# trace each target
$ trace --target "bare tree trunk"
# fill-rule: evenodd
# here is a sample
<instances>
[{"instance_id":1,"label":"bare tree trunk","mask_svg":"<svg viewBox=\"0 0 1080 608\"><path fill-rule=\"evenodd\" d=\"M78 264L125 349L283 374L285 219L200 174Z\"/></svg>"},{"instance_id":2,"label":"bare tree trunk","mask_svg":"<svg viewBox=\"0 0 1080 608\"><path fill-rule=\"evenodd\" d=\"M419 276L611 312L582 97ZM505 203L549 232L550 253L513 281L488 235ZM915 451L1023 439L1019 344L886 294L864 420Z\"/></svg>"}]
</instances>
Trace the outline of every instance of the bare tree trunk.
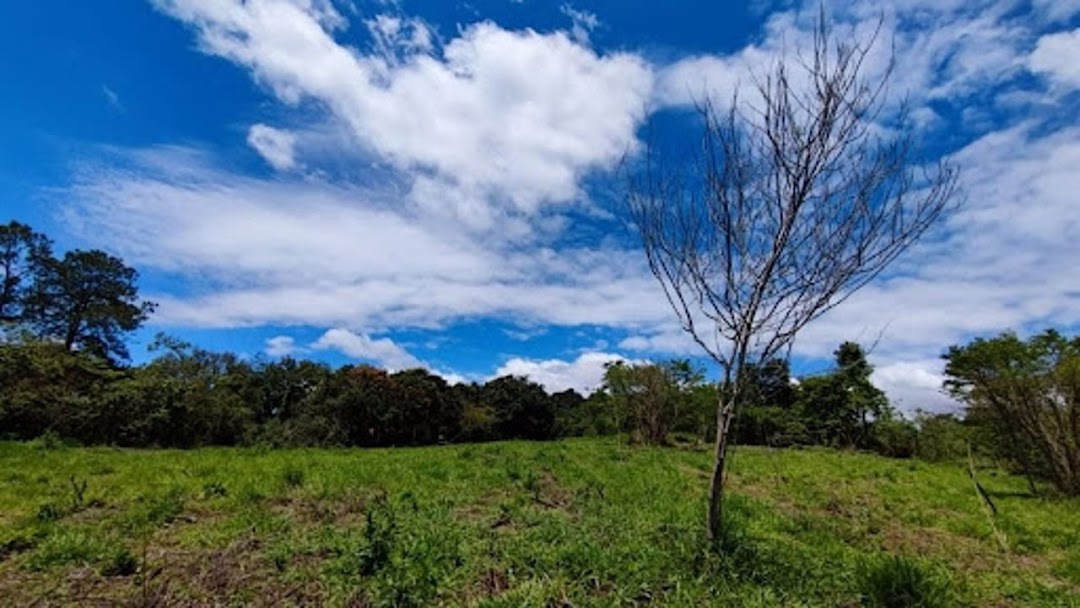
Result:
<instances>
[{"instance_id":1,"label":"bare tree trunk","mask_svg":"<svg viewBox=\"0 0 1080 608\"><path fill-rule=\"evenodd\" d=\"M729 433L735 412L735 394L726 398L721 394L718 410L717 429L714 447L714 464L711 477L708 507L708 531L710 540L715 544L719 543L722 539L723 531L723 497L726 457L728 449Z\"/></svg>"}]
</instances>

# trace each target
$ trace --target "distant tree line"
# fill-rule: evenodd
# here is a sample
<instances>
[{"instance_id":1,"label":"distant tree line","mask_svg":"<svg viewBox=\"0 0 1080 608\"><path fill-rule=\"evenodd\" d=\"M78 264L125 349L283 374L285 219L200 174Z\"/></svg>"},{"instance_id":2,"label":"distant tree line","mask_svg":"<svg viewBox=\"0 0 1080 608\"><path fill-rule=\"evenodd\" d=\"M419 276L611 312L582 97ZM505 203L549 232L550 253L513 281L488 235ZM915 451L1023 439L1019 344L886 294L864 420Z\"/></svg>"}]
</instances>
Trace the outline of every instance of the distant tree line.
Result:
<instances>
[{"instance_id":1,"label":"distant tree line","mask_svg":"<svg viewBox=\"0 0 1080 608\"><path fill-rule=\"evenodd\" d=\"M365 365L347 365L334 370L326 364L292 358L246 361L231 353L211 352L161 334L149 347L158 355L145 365L122 367L93 351L71 350L58 340L11 339L0 346L0 438L32 439L48 432L84 444L177 447L220 445L323 446L396 446L517 439L544 440L570 436L626 434L635 442L656 444L709 439L719 388L687 361L609 364L602 388L586 398L573 390L552 393L522 376L503 376L479 383L449 385L443 378L421 368L392 372ZM841 365L832 373L792 384L786 363L778 361L754 370L752 400L736 433L740 442L776 446L817 444L875 450L883 442L881 429L895 420L883 394L868 382L870 368L857 345L848 343L837 352ZM912 449L892 450L909 456Z\"/></svg>"},{"instance_id":2,"label":"distant tree line","mask_svg":"<svg viewBox=\"0 0 1080 608\"><path fill-rule=\"evenodd\" d=\"M128 366L124 337L144 322L155 306L138 298L137 272L106 252L75 250L56 257L49 239L17 221L0 228L0 439L33 439L46 434L85 444L176 447L223 445L315 446L395 446L516 439L541 440L575 436L624 434L635 442L662 445L678 442L709 442L715 440L717 403L731 398L729 384L708 382L703 371L684 360L649 363L614 362L607 367L602 388L586 397L570 389L552 394L523 376L505 376L478 383L452 385L423 368L390 372L366 365L329 366L295 358L245 360L234 354L212 352L161 334L150 346L156 357L146 365ZM736 443L779 447L815 445L876 451L889 456L948 460L975 454L995 459L1036 481L1047 481L1063 493L1080 494L1080 340L1048 330L1025 341L1010 333L948 349L945 389L967 407L962 416L919 414L912 420L898 414L871 380L872 369L861 346L848 341L838 346L831 371L793 381L787 361L778 358L744 365L738 383L739 416L731 432Z\"/></svg>"}]
</instances>

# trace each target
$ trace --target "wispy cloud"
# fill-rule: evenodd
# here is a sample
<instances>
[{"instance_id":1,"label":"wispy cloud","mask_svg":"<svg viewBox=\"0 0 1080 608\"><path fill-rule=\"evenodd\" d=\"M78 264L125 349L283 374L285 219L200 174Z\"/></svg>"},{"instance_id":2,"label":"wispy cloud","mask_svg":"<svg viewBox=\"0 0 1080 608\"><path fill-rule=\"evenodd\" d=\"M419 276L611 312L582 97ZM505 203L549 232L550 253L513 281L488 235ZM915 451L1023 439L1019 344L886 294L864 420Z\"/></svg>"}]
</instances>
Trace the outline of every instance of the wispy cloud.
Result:
<instances>
[{"instance_id":1,"label":"wispy cloud","mask_svg":"<svg viewBox=\"0 0 1080 608\"><path fill-rule=\"evenodd\" d=\"M126 111L125 105L124 107L119 96L113 89L102 83L101 90L102 94L107 103L115 110L122 113Z\"/></svg>"},{"instance_id":2,"label":"wispy cloud","mask_svg":"<svg viewBox=\"0 0 1080 608\"><path fill-rule=\"evenodd\" d=\"M296 141L296 137L293 133L261 124L255 124L249 128L247 143L254 149L273 167L278 170L288 170L296 167L296 163L294 149Z\"/></svg>"}]
</instances>

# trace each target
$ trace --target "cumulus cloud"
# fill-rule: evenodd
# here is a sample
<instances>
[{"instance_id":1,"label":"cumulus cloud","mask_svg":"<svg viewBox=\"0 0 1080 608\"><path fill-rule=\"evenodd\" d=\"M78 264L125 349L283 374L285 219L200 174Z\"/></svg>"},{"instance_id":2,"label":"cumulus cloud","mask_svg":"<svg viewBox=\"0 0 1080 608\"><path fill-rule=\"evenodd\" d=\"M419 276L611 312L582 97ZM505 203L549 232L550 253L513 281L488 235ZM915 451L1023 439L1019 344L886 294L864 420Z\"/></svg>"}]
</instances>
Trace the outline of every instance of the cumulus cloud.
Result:
<instances>
[{"instance_id":1,"label":"cumulus cloud","mask_svg":"<svg viewBox=\"0 0 1080 608\"><path fill-rule=\"evenodd\" d=\"M959 404L943 393L942 384L945 378L941 371L942 365L940 360L922 360L920 361L903 361L877 367L871 378L874 385L886 392L894 406L905 412L911 413L917 410L940 413L957 411Z\"/></svg>"},{"instance_id":2,"label":"cumulus cloud","mask_svg":"<svg viewBox=\"0 0 1080 608\"><path fill-rule=\"evenodd\" d=\"M602 57L561 32L507 31L488 21L469 25L436 53L426 26L412 21L408 29L399 18L377 16L368 22L376 41L371 53L339 44L333 35L344 23L328 2L277 0L228 1L192 0L157 0L159 8L195 28L202 49L246 67L283 102L294 104L309 98L320 102L352 129L358 141L401 169L429 171L443 191L457 189L486 198L489 205L509 203L512 210L531 213L547 202L563 202L578 195L577 180L588 170L613 166L636 143L635 130L644 116L644 102L651 89L651 72L640 57L622 52ZM448 210L482 229L491 228L489 217L469 204ZM408 45L399 44L406 29Z\"/></svg>"},{"instance_id":3,"label":"cumulus cloud","mask_svg":"<svg viewBox=\"0 0 1080 608\"><path fill-rule=\"evenodd\" d=\"M336 328L327 331L310 346L315 349L321 350L332 349L354 358L371 362L378 366L386 368L392 371L424 367L422 362L392 340L388 338L374 339L365 334L357 333L341 328Z\"/></svg>"},{"instance_id":4,"label":"cumulus cloud","mask_svg":"<svg viewBox=\"0 0 1080 608\"><path fill-rule=\"evenodd\" d=\"M887 68L890 49L896 52L890 92L906 97L926 141L942 135L941 129L970 133L971 142L956 152L953 159L961 166L966 203L950 222L904 258L887 274L799 334L793 354L806 358L827 358L836 345L847 339L878 343L870 359L880 367L875 377L906 410L918 407L940 410L957 406L940 392L942 362L936 358L948 345L1011 328L1023 331L1048 326L1075 327L1080 314L1080 300L1069 265L1080 252L1080 228L1073 210L1079 133L1076 123L1049 129L1036 116L1062 92L1080 84L1076 60L1080 30L1038 36L1039 19L1059 20L1075 13L1074 8L1037 1L1034 14L1023 13L1013 2L916 2L893 5L885 11L877 51L866 66L871 75ZM654 100L659 105L687 106L709 95L723 104L740 87L748 104L754 104L753 75L765 73L779 55L809 49L815 11L805 2L799 8L771 15L759 41L729 55L700 55L679 60L659 70ZM882 15L879 3L830 3L826 5L840 40L864 36ZM619 346L642 351L685 352L688 344L678 341L676 328L633 334ZM1022 75L1028 70L1044 74L1058 91L1033 86ZM940 113L942 106L960 109L961 120L948 124Z\"/></svg>"},{"instance_id":5,"label":"cumulus cloud","mask_svg":"<svg viewBox=\"0 0 1080 608\"><path fill-rule=\"evenodd\" d=\"M297 139L293 133L261 124L256 124L249 128L247 142L253 148L273 167L278 170L287 170L295 167L294 147Z\"/></svg>"},{"instance_id":6,"label":"cumulus cloud","mask_svg":"<svg viewBox=\"0 0 1080 608\"><path fill-rule=\"evenodd\" d=\"M582 394L589 394L601 387L607 364L616 361L626 361L625 357L617 354L601 352L586 352L571 361L558 359L538 360L516 357L509 360L497 369L492 377L511 375L525 376L543 386L550 393L572 389Z\"/></svg>"},{"instance_id":7,"label":"cumulus cloud","mask_svg":"<svg viewBox=\"0 0 1080 608\"><path fill-rule=\"evenodd\" d=\"M1039 40L1030 57L1030 65L1032 70L1045 75L1058 86L1069 89L1080 88L1080 28L1067 32L1060 32L1043 36Z\"/></svg>"},{"instance_id":8,"label":"cumulus cloud","mask_svg":"<svg viewBox=\"0 0 1080 608\"><path fill-rule=\"evenodd\" d=\"M284 335L269 338L265 342L264 352L271 357L285 357L304 350L298 347L293 337Z\"/></svg>"}]
</instances>

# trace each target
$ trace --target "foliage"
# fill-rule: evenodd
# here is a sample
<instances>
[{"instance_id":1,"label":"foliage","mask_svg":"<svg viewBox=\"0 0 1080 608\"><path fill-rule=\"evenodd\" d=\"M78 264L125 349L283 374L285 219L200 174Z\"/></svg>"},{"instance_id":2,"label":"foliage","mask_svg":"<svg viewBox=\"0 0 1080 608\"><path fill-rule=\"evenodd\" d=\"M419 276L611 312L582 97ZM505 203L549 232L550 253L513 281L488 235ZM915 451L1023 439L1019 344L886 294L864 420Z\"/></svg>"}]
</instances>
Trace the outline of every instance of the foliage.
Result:
<instances>
[{"instance_id":1,"label":"foliage","mask_svg":"<svg viewBox=\"0 0 1080 608\"><path fill-rule=\"evenodd\" d=\"M101 360L86 354L69 352L57 344L35 342L27 343L9 342L0 344L0 435L22 439L31 439L49 432L85 443L100 442L108 431L108 422L100 418L94 405L101 402L106 391L120 377Z\"/></svg>"},{"instance_id":2,"label":"foliage","mask_svg":"<svg viewBox=\"0 0 1080 608\"><path fill-rule=\"evenodd\" d=\"M921 412L916 416L916 424L918 428L916 454L918 458L932 462L954 461L966 457L974 435L970 425L965 425L962 420L951 414L929 414Z\"/></svg>"},{"instance_id":3,"label":"foliage","mask_svg":"<svg viewBox=\"0 0 1080 608\"><path fill-rule=\"evenodd\" d=\"M51 258L51 243L46 236L36 233L30 226L12 221L5 225L0 225L0 304L0 322L5 324L17 322L23 317L25 304L36 276L45 260Z\"/></svg>"},{"instance_id":4,"label":"foliage","mask_svg":"<svg viewBox=\"0 0 1080 608\"><path fill-rule=\"evenodd\" d=\"M129 358L123 335L139 328L155 308L155 304L139 299L136 285L138 273L118 258L99 250L76 250L67 252L61 259L49 257L42 261L34 284L25 302L25 320L42 336L60 341L68 350L78 349L111 360Z\"/></svg>"},{"instance_id":5,"label":"foliage","mask_svg":"<svg viewBox=\"0 0 1080 608\"><path fill-rule=\"evenodd\" d=\"M1073 495L1080 495L1080 337L1068 338L1050 329L1025 341L1010 332L991 339L979 338L964 346L952 346L944 357L947 361L945 386L953 396L967 405L969 418L984 423L994 435L993 444L1001 457L1028 475L1049 480L1061 491Z\"/></svg>"},{"instance_id":6,"label":"foliage","mask_svg":"<svg viewBox=\"0 0 1080 608\"><path fill-rule=\"evenodd\" d=\"M935 608L949 605L948 595L948 586L939 574L913 560L898 556L887 556L870 562L859 571L860 584L863 590L863 605L869 608Z\"/></svg>"},{"instance_id":7,"label":"foliage","mask_svg":"<svg viewBox=\"0 0 1080 608\"><path fill-rule=\"evenodd\" d=\"M496 419L496 429L500 437L513 437L529 439L550 439L554 437L555 427L555 408L548 395L540 385L522 376L502 376L486 383L480 388L479 399L481 403L492 408Z\"/></svg>"},{"instance_id":8,"label":"foliage","mask_svg":"<svg viewBox=\"0 0 1080 608\"><path fill-rule=\"evenodd\" d=\"M799 395L799 406L807 421L808 431L818 443L840 447L870 448L872 444L871 429L875 421L886 419L892 414L885 394L871 383L870 376L873 370L860 346L851 342L845 342L835 351L836 369L829 374L804 379L800 384Z\"/></svg>"}]
</instances>

